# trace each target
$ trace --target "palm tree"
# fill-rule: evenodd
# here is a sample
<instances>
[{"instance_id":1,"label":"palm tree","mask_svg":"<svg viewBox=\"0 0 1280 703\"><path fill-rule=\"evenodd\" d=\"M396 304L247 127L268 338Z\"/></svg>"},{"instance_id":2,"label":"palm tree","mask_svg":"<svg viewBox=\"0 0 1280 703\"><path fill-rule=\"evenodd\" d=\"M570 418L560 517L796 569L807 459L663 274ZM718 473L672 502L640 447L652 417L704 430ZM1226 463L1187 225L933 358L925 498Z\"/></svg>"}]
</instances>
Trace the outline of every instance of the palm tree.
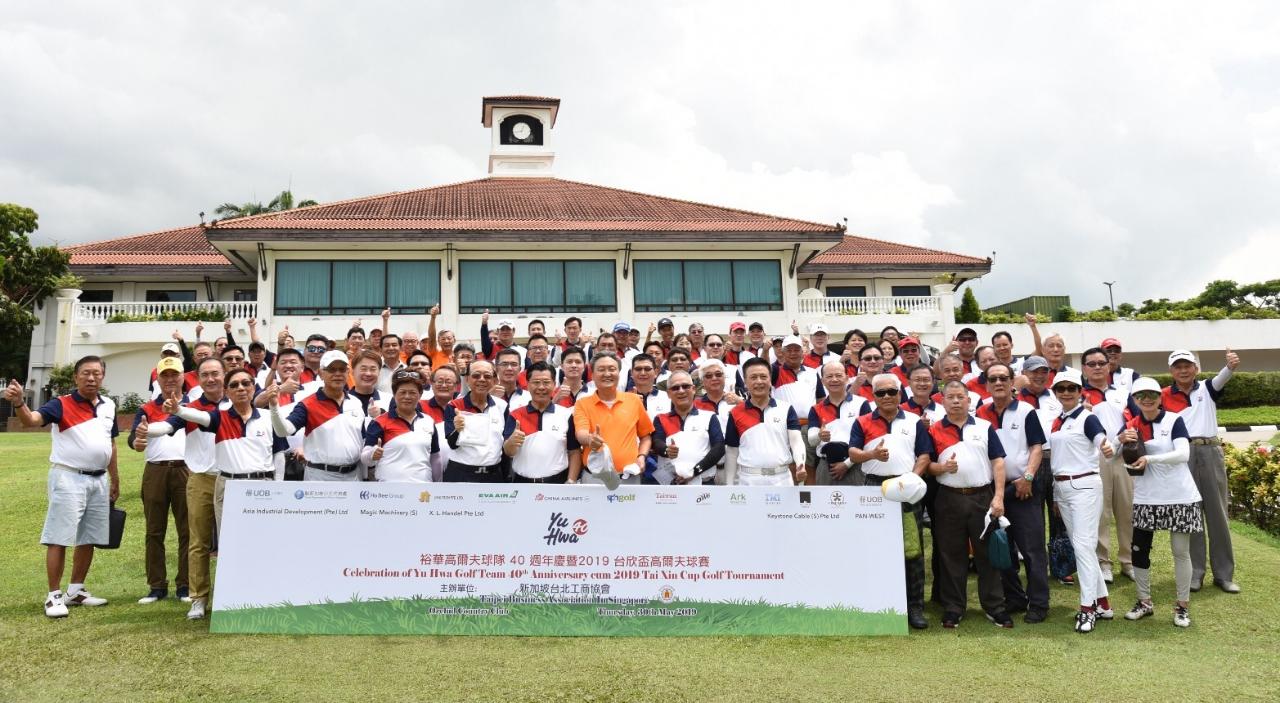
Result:
<instances>
[{"instance_id":1,"label":"palm tree","mask_svg":"<svg viewBox=\"0 0 1280 703\"><path fill-rule=\"evenodd\" d=\"M289 190L284 190L265 206L260 202L247 202L240 204L226 202L214 209L214 214L220 219L225 220L273 212L280 212L318 204L315 200L307 199L295 204L293 193Z\"/></svg>"}]
</instances>

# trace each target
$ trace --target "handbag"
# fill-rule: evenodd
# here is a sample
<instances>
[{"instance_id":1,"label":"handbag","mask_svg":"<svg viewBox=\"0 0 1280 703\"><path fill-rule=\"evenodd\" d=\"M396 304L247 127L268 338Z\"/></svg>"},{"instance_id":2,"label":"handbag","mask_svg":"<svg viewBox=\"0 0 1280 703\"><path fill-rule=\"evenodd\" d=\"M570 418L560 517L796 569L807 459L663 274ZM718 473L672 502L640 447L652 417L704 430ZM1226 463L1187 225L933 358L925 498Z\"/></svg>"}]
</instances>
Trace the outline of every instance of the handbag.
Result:
<instances>
[{"instance_id":1,"label":"handbag","mask_svg":"<svg viewBox=\"0 0 1280 703\"><path fill-rule=\"evenodd\" d=\"M1006 529L1009 524L1008 519L1002 516L993 522L991 512L989 509L985 515L984 529L988 561L993 568L1000 571L1011 569L1013 565L1008 537Z\"/></svg>"},{"instance_id":2,"label":"handbag","mask_svg":"<svg viewBox=\"0 0 1280 703\"><path fill-rule=\"evenodd\" d=\"M1077 568L1075 555L1069 536L1064 532L1052 538L1048 545L1049 562L1050 572L1054 578L1063 579L1075 573Z\"/></svg>"},{"instance_id":3,"label":"handbag","mask_svg":"<svg viewBox=\"0 0 1280 703\"><path fill-rule=\"evenodd\" d=\"M121 546L126 519L127 515L125 510L116 507L115 503L111 502L109 510L109 536L107 544L100 544L95 546L102 549L117 549Z\"/></svg>"}]
</instances>

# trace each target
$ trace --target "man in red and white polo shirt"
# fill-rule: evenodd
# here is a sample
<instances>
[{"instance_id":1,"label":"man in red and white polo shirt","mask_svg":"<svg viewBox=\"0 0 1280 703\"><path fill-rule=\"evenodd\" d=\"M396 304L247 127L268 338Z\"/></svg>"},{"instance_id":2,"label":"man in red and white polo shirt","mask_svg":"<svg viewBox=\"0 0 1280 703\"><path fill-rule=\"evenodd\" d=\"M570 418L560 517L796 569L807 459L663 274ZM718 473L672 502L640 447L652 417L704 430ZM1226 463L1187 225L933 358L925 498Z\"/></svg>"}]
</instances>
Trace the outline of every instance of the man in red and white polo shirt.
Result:
<instances>
[{"instance_id":1,"label":"man in red and white polo shirt","mask_svg":"<svg viewBox=\"0 0 1280 703\"><path fill-rule=\"evenodd\" d=\"M285 439L302 430L306 430L302 448L305 458L304 479L310 481L360 481L359 460L364 444L364 432L367 416L359 399L345 391L349 365L346 353L336 350L325 353L320 363L323 387L294 405L286 418L277 400L271 409L271 424L276 434Z\"/></svg>"},{"instance_id":2,"label":"man in red and white polo shirt","mask_svg":"<svg viewBox=\"0 0 1280 703\"><path fill-rule=\"evenodd\" d=\"M40 542L47 546L46 563L49 591L44 607L47 617L67 617L69 605L100 606L108 603L105 599L94 597L83 587L94 555L94 545L107 543L109 536L109 507L119 496L119 482L117 468L115 403L108 397L98 395L105 376L105 363L97 356L86 356L76 361L73 378L77 388L69 394L54 398L35 412L26 406L22 384L12 379L4 394L24 427L51 426L51 466L47 483L48 507ZM65 598L61 589L67 547L74 547L71 580Z\"/></svg>"},{"instance_id":3,"label":"man in red and white polo shirt","mask_svg":"<svg viewBox=\"0 0 1280 703\"><path fill-rule=\"evenodd\" d=\"M727 485L791 485L804 482L807 474L805 466L805 444L795 409L771 395L770 367L767 361L758 357L749 360L742 366L749 397L730 410L724 434L726 446L725 469Z\"/></svg>"},{"instance_id":4,"label":"man in red and white polo shirt","mask_svg":"<svg viewBox=\"0 0 1280 703\"><path fill-rule=\"evenodd\" d=\"M505 421L503 451L511 460L512 481L518 483L575 483L581 471L581 448L574 429L572 408L555 404L552 394L555 388L555 369L544 361L535 361L527 371L527 385L530 396L529 403L508 413Z\"/></svg>"},{"instance_id":5,"label":"man in red and white polo shirt","mask_svg":"<svg viewBox=\"0 0 1280 703\"><path fill-rule=\"evenodd\" d=\"M796 335L791 335L783 339L780 359L771 366L772 395L775 399L792 407L799 418L803 418L801 424L807 424L808 413L818 398L825 394L819 381L819 370L804 365L803 341Z\"/></svg>"},{"instance_id":6,"label":"man in red and white polo shirt","mask_svg":"<svg viewBox=\"0 0 1280 703\"><path fill-rule=\"evenodd\" d=\"M809 337L810 349L803 357L803 363L805 367L820 371L824 364L833 361L840 361L840 355L836 354L828 349L829 337L829 332L825 324L811 324Z\"/></svg>"}]
</instances>

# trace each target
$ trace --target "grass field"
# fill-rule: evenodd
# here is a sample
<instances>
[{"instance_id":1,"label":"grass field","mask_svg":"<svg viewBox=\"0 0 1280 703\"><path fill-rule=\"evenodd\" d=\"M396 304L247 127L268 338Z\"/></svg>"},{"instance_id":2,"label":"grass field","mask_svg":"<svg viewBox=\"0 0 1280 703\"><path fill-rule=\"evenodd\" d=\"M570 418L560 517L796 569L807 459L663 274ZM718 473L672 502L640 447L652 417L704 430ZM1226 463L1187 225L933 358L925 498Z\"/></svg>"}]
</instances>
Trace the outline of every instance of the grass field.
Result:
<instances>
[{"instance_id":1,"label":"grass field","mask_svg":"<svg viewBox=\"0 0 1280 703\"><path fill-rule=\"evenodd\" d=\"M1049 622L1002 631L984 622L970 584L970 614L957 631L942 631L938 609L930 607L931 629L905 637L861 638L774 637L606 638L315 636L209 634L207 621L191 624L184 619L185 605L171 599L147 607L134 604L145 593L142 513L138 498L141 464L133 452L122 453L122 506L130 513L125 546L117 552L100 551L88 583L94 593L112 600L104 609L74 609L67 620L47 621L39 607L44 595L43 550L37 543L45 506L47 437L39 434L0 434L0 701L380 701L652 701L1039 700L1277 700L1280 689L1280 540L1243 525L1235 526L1237 574L1245 593L1231 597L1211 587L1192 597L1193 627L1180 631L1169 622L1173 587L1167 538L1156 537L1155 562L1157 616L1134 624L1119 618L1086 637L1070 631L1075 590L1055 585ZM1125 610L1134 600L1134 586L1121 576L1113 589L1113 606Z\"/></svg>"},{"instance_id":2,"label":"grass field","mask_svg":"<svg viewBox=\"0 0 1280 703\"><path fill-rule=\"evenodd\" d=\"M1217 416L1219 426L1251 426L1280 424L1280 406L1254 406L1256 407L1218 409Z\"/></svg>"}]
</instances>

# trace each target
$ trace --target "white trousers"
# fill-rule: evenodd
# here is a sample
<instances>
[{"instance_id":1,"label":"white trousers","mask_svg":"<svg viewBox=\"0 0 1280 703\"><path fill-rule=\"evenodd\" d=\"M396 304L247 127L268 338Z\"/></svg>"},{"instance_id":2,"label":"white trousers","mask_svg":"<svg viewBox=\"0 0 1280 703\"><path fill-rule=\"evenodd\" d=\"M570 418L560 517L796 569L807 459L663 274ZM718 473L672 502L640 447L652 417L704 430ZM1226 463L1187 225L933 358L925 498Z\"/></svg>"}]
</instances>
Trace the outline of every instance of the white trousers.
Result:
<instances>
[{"instance_id":1,"label":"white trousers","mask_svg":"<svg viewBox=\"0 0 1280 703\"><path fill-rule=\"evenodd\" d=\"M1081 606L1092 606L1096 600L1109 595L1096 554L1098 527L1102 510L1103 496L1102 479L1097 474L1068 481L1054 481L1054 499L1058 506L1076 557L1078 586Z\"/></svg>"}]
</instances>

